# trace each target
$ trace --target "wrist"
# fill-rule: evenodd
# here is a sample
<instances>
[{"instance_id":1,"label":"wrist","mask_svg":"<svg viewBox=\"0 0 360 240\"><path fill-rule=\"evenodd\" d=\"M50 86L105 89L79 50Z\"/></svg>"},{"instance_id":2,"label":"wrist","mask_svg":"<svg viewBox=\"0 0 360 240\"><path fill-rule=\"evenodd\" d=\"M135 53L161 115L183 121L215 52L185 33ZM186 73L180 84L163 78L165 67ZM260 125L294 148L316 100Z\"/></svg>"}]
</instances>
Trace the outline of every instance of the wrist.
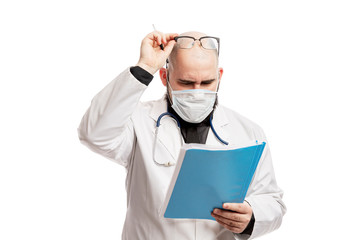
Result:
<instances>
[{"instance_id":1,"label":"wrist","mask_svg":"<svg viewBox=\"0 0 360 240\"><path fill-rule=\"evenodd\" d=\"M134 66L138 66L145 70L152 75L154 75L157 71L159 69L156 69L140 61Z\"/></svg>"}]
</instances>

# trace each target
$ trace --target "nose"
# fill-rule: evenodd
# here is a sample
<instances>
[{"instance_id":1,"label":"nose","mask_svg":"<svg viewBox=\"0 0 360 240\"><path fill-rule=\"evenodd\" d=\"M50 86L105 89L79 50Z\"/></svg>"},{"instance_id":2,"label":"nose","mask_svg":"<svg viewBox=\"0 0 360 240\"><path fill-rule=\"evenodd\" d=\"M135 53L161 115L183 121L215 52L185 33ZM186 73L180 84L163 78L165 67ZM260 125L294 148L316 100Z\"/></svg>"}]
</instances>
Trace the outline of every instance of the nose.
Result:
<instances>
[{"instance_id":1,"label":"nose","mask_svg":"<svg viewBox=\"0 0 360 240\"><path fill-rule=\"evenodd\" d=\"M193 88L194 89L201 89L201 84L199 83L194 83Z\"/></svg>"}]
</instances>

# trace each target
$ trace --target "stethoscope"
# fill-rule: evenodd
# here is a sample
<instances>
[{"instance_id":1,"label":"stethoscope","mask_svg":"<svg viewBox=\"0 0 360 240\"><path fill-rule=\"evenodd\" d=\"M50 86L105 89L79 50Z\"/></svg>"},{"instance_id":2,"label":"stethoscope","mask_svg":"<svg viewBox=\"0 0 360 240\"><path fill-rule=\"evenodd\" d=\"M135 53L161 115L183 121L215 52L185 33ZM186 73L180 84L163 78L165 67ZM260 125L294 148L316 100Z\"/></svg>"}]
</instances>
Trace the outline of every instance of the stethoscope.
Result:
<instances>
[{"instance_id":1,"label":"stethoscope","mask_svg":"<svg viewBox=\"0 0 360 240\"><path fill-rule=\"evenodd\" d=\"M171 161L169 161L165 163L160 163L157 161L156 160L155 154L156 148L157 138L161 123L162 118L168 116L175 121L179 132L180 140L183 145L184 141L181 133L181 127L180 122L175 115L169 112L163 112L158 118L156 122L155 139L153 147L153 160L157 165L169 167L175 165L175 162ZM210 118L210 127L212 131L215 136L222 144L226 145L230 144L229 143L221 138L217 133L212 123L213 115L211 115Z\"/></svg>"}]
</instances>

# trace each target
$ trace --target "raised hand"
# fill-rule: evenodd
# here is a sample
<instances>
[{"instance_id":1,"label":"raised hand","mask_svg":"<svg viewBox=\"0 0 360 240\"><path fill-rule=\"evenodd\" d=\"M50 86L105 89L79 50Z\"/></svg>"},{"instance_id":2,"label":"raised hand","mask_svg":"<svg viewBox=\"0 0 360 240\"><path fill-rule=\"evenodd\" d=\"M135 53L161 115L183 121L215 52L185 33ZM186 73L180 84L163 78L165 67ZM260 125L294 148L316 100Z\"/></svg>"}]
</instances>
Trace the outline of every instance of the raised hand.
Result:
<instances>
[{"instance_id":1,"label":"raised hand","mask_svg":"<svg viewBox=\"0 0 360 240\"><path fill-rule=\"evenodd\" d=\"M175 44L174 38L179 35L175 33L171 33L165 34L161 32L155 31L148 34L142 41L141 45L140 56L137 66L141 67L150 73L154 74L164 65L166 60L170 54ZM159 45L163 44L164 50L161 49Z\"/></svg>"}]
</instances>

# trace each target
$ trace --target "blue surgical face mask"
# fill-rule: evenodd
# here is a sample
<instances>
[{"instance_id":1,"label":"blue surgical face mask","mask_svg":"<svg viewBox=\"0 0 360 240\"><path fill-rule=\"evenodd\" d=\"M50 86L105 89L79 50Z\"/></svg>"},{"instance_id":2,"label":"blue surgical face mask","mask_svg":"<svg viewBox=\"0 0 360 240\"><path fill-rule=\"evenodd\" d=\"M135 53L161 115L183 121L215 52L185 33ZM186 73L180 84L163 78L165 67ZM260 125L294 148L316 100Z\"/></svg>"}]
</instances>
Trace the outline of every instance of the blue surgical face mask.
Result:
<instances>
[{"instance_id":1,"label":"blue surgical face mask","mask_svg":"<svg viewBox=\"0 0 360 240\"><path fill-rule=\"evenodd\" d=\"M182 90L174 91L168 81L168 85L171 91L172 103L172 107L177 114L184 120L191 123L200 123L213 111L217 95L217 91L213 91L202 89L196 89Z\"/></svg>"}]
</instances>

